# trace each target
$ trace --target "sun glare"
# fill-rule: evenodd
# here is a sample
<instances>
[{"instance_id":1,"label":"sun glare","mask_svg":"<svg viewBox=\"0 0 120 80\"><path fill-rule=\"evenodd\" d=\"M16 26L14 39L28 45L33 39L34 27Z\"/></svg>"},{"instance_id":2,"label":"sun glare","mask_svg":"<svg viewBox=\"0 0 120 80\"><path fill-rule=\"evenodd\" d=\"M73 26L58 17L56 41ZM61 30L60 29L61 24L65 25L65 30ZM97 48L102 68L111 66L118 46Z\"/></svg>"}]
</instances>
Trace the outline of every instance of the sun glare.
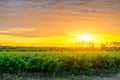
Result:
<instances>
[{"instance_id":1,"label":"sun glare","mask_svg":"<svg viewBox=\"0 0 120 80\"><path fill-rule=\"evenodd\" d=\"M82 35L80 35L79 38L81 41L90 42L91 42L93 38L92 37L92 36L84 34Z\"/></svg>"}]
</instances>

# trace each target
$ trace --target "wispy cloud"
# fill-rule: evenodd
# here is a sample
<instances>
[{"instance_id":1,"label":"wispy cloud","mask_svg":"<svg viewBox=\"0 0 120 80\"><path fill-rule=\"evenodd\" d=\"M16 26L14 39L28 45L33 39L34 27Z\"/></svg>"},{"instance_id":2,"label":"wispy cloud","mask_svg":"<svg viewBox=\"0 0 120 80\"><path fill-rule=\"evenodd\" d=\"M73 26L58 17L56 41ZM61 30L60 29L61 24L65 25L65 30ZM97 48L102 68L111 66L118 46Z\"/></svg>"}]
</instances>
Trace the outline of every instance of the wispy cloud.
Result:
<instances>
[{"instance_id":1,"label":"wispy cloud","mask_svg":"<svg viewBox=\"0 0 120 80\"><path fill-rule=\"evenodd\" d=\"M6 33L4 34L8 33L6 34L10 33L8 34L13 33L18 33L31 32L35 30L32 28L11 28L13 29L0 30L1 35L2 34Z\"/></svg>"},{"instance_id":2,"label":"wispy cloud","mask_svg":"<svg viewBox=\"0 0 120 80\"><path fill-rule=\"evenodd\" d=\"M79 12L90 13L88 12L93 12L94 13L98 11L94 10L90 10L84 9L79 11Z\"/></svg>"},{"instance_id":3,"label":"wispy cloud","mask_svg":"<svg viewBox=\"0 0 120 80\"><path fill-rule=\"evenodd\" d=\"M94 8L100 10L98 9L102 10L107 9L107 10L118 11L120 7L120 0L0 0L0 6L5 7L22 7L33 8L31 7L38 8L45 8L52 9L56 8L54 9L58 8L57 9L61 8L74 9L76 8L79 9L83 7L90 8Z\"/></svg>"}]
</instances>

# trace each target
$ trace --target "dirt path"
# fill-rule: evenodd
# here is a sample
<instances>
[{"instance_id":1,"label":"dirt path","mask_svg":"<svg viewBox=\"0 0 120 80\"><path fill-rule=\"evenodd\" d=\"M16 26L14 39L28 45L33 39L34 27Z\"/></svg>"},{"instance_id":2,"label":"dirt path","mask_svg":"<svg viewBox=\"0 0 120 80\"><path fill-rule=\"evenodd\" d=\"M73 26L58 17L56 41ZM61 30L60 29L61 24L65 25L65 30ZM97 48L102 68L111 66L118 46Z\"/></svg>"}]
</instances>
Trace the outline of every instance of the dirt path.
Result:
<instances>
[{"instance_id":1,"label":"dirt path","mask_svg":"<svg viewBox=\"0 0 120 80\"><path fill-rule=\"evenodd\" d=\"M120 80L120 73L118 74L118 73L113 75L107 76L81 76L83 75L74 76L73 78L70 76L65 76L61 77L51 78L41 77L37 75L38 76L34 75L36 76L28 76L24 77L26 76L22 77L18 77L14 75L9 75L5 76L5 75L1 78L0 79L1 80Z\"/></svg>"},{"instance_id":2,"label":"dirt path","mask_svg":"<svg viewBox=\"0 0 120 80\"><path fill-rule=\"evenodd\" d=\"M26 78L26 80L120 80L120 77L102 77L97 76L93 77L76 77L73 79L69 77L67 78L47 78L49 79L43 78L35 78L37 79L33 78Z\"/></svg>"}]
</instances>

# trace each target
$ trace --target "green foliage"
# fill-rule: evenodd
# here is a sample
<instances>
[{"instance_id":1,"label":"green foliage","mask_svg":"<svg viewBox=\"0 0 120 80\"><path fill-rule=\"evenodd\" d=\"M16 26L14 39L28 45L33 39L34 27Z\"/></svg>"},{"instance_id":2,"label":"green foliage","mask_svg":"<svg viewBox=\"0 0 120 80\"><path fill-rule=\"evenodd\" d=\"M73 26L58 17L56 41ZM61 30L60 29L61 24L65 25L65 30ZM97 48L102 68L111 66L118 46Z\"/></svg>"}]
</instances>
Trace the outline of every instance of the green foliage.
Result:
<instances>
[{"instance_id":1,"label":"green foliage","mask_svg":"<svg viewBox=\"0 0 120 80\"><path fill-rule=\"evenodd\" d=\"M48 51L50 52L0 52L0 74L5 73L12 73L29 72L51 72L49 73L59 72L66 71L64 72L84 71L91 72L89 71L96 70L119 70L120 68L120 52L118 51L89 51L69 52L61 51L63 52L56 51L58 52L54 52Z\"/></svg>"}]
</instances>

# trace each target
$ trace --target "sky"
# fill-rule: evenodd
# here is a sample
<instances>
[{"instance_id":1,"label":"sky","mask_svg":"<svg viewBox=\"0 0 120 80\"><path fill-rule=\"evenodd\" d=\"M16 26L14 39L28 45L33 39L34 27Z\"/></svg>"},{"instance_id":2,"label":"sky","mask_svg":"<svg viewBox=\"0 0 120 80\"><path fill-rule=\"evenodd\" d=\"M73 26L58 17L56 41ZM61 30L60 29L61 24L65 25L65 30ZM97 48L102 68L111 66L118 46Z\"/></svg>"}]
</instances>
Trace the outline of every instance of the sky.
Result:
<instances>
[{"instance_id":1,"label":"sky","mask_svg":"<svg viewBox=\"0 0 120 80\"><path fill-rule=\"evenodd\" d=\"M7 45L28 46L58 46L70 45L75 42L79 41L77 36L79 35L86 34L90 35L94 37L93 40L95 42L103 42L116 41L120 41L120 13L120 0L0 0L0 44L3 45Z\"/></svg>"}]
</instances>

